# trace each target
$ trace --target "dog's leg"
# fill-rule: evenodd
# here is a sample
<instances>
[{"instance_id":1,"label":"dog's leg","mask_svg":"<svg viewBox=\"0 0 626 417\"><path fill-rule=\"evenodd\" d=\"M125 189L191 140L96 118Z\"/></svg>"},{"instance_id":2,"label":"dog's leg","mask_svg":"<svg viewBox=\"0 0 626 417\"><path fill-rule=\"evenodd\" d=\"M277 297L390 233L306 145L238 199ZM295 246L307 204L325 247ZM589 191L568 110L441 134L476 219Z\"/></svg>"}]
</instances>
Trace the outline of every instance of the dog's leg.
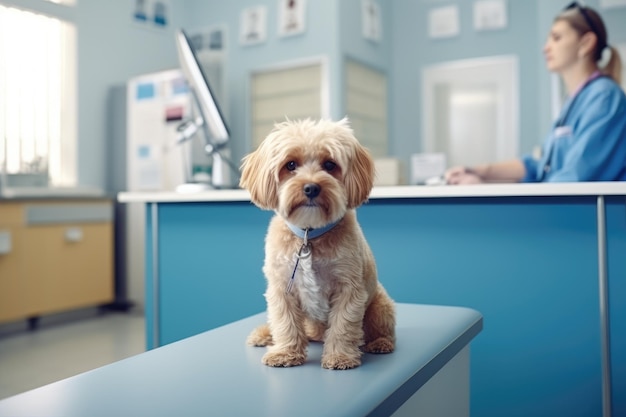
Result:
<instances>
[{"instance_id":1,"label":"dog's leg","mask_svg":"<svg viewBox=\"0 0 626 417\"><path fill-rule=\"evenodd\" d=\"M273 294L268 291L266 295L268 308L268 321L274 345L268 347L268 352L263 356L262 361L265 365L276 367L288 367L302 365L306 359L306 348L308 343L304 327L304 316L294 296L290 294L278 293Z\"/></svg>"},{"instance_id":2,"label":"dog's leg","mask_svg":"<svg viewBox=\"0 0 626 417\"><path fill-rule=\"evenodd\" d=\"M363 330L362 323L367 297L366 292L347 287L334 297L329 318L329 326L326 333L322 358L322 367L329 369L349 369L357 367L361 364L361 357L362 353L359 348L363 342Z\"/></svg>"},{"instance_id":3,"label":"dog's leg","mask_svg":"<svg viewBox=\"0 0 626 417\"><path fill-rule=\"evenodd\" d=\"M382 285L378 284L378 289L372 301L368 307L365 313L363 324L365 343L363 347L363 351L371 353L392 353L395 347L395 306L393 301L387 294Z\"/></svg>"}]
</instances>

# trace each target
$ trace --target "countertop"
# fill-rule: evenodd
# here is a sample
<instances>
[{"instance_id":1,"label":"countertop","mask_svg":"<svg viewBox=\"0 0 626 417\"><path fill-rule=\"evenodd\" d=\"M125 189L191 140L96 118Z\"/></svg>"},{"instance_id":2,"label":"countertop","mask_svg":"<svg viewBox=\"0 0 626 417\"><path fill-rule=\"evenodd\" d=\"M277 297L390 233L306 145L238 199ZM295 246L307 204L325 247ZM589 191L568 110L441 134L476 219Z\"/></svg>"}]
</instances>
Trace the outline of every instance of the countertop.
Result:
<instances>
[{"instance_id":1,"label":"countertop","mask_svg":"<svg viewBox=\"0 0 626 417\"><path fill-rule=\"evenodd\" d=\"M370 199L437 198L482 197L494 197L565 196L626 195L626 182L586 182L580 183L490 184L458 186L398 186L374 187L370 195ZM155 192L123 192L118 194L118 201L125 203L136 202L157 202L162 203L173 202L209 202L232 201L250 201L250 196L247 191L239 189L232 189L228 190L212 190L193 193L180 193L171 191Z\"/></svg>"},{"instance_id":2,"label":"countertop","mask_svg":"<svg viewBox=\"0 0 626 417\"><path fill-rule=\"evenodd\" d=\"M69 199L101 199L108 198L112 199L116 198L113 194L107 193L98 188L86 187L16 187L14 188L0 188L0 202L20 201L25 200L46 200Z\"/></svg>"}]
</instances>

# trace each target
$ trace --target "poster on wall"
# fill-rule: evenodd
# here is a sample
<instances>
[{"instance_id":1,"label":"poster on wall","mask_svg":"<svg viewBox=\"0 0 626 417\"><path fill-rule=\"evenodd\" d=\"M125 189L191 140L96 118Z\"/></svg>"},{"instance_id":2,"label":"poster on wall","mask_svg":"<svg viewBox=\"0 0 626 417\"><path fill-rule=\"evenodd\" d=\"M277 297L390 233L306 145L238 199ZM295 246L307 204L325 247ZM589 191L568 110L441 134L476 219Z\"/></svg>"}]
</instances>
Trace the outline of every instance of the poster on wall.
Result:
<instances>
[{"instance_id":1,"label":"poster on wall","mask_svg":"<svg viewBox=\"0 0 626 417\"><path fill-rule=\"evenodd\" d=\"M449 5L451 6L440 7L430 10L428 18L428 31L429 37L434 39L439 38L448 38L458 36L460 33L460 26L459 9L457 5Z\"/></svg>"},{"instance_id":2,"label":"poster on wall","mask_svg":"<svg viewBox=\"0 0 626 417\"><path fill-rule=\"evenodd\" d=\"M279 0L278 17L279 26L278 31L279 36L284 37L296 35L304 33L306 29L306 0Z\"/></svg>"},{"instance_id":3,"label":"poster on wall","mask_svg":"<svg viewBox=\"0 0 626 417\"><path fill-rule=\"evenodd\" d=\"M362 8L362 34L364 38L378 43L382 37L382 28L380 7L376 1L372 0L362 0L361 6Z\"/></svg>"},{"instance_id":4,"label":"poster on wall","mask_svg":"<svg viewBox=\"0 0 626 417\"><path fill-rule=\"evenodd\" d=\"M191 43L198 58L201 59L205 56L207 56L223 58L226 47L225 43L226 37L226 25L215 25L200 29L193 29L188 31L189 38Z\"/></svg>"},{"instance_id":5,"label":"poster on wall","mask_svg":"<svg viewBox=\"0 0 626 417\"><path fill-rule=\"evenodd\" d=\"M169 14L170 6L168 0L133 0L132 19L135 24L148 28L165 28L169 22Z\"/></svg>"},{"instance_id":6,"label":"poster on wall","mask_svg":"<svg viewBox=\"0 0 626 417\"><path fill-rule=\"evenodd\" d=\"M474 3L473 11L474 27L475 31L483 31L503 29L507 27L507 11L506 0L479 0Z\"/></svg>"},{"instance_id":7,"label":"poster on wall","mask_svg":"<svg viewBox=\"0 0 626 417\"><path fill-rule=\"evenodd\" d=\"M253 45L265 42L267 37L267 31L266 27L267 23L267 10L266 6L258 6L254 7L250 7L243 10L240 17L240 44L245 45Z\"/></svg>"}]
</instances>

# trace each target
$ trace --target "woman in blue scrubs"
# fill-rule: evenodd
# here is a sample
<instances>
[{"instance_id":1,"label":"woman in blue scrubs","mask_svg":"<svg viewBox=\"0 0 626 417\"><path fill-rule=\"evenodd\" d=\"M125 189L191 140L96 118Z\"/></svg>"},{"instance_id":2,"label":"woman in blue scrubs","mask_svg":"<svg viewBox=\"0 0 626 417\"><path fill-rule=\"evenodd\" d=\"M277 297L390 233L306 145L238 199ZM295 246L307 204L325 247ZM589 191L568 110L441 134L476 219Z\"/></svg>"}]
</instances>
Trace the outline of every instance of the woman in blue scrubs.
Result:
<instances>
[{"instance_id":1,"label":"woman in blue scrubs","mask_svg":"<svg viewBox=\"0 0 626 417\"><path fill-rule=\"evenodd\" d=\"M468 184L488 182L566 182L589 181L626 181L626 97L620 86L621 78L621 61L617 50L608 44L605 26L600 16L592 9L573 2L556 17L544 48L544 53L548 70L560 74L569 95L543 146L541 158L536 159L529 155L519 159L471 167L456 167L446 171L445 178L448 184ZM606 64L600 68L600 62L608 60L606 55L611 55Z\"/></svg>"}]
</instances>

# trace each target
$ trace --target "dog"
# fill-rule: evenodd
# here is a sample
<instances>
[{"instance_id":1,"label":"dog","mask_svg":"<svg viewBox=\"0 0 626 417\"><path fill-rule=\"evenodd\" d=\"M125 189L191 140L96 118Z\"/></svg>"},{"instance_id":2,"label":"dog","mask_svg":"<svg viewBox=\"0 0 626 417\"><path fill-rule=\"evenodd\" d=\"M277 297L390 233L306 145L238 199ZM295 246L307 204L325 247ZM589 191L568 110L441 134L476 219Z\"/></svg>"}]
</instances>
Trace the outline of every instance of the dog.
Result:
<instances>
[{"instance_id":1,"label":"dog","mask_svg":"<svg viewBox=\"0 0 626 417\"><path fill-rule=\"evenodd\" d=\"M395 304L378 280L375 259L356 218L355 209L366 201L373 186L375 172L373 158L354 136L348 118L338 121L309 119L277 123L257 149L242 159L240 186L249 191L253 203L260 208L275 211L266 235L263 271L266 279L267 323L255 328L246 340L248 345L269 347L262 359L263 364L274 367L290 367L305 364L309 340L323 342L322 368L342 370L360 366L362 353L391 353L395 347Z\"/></svg>"}]
</instances>

